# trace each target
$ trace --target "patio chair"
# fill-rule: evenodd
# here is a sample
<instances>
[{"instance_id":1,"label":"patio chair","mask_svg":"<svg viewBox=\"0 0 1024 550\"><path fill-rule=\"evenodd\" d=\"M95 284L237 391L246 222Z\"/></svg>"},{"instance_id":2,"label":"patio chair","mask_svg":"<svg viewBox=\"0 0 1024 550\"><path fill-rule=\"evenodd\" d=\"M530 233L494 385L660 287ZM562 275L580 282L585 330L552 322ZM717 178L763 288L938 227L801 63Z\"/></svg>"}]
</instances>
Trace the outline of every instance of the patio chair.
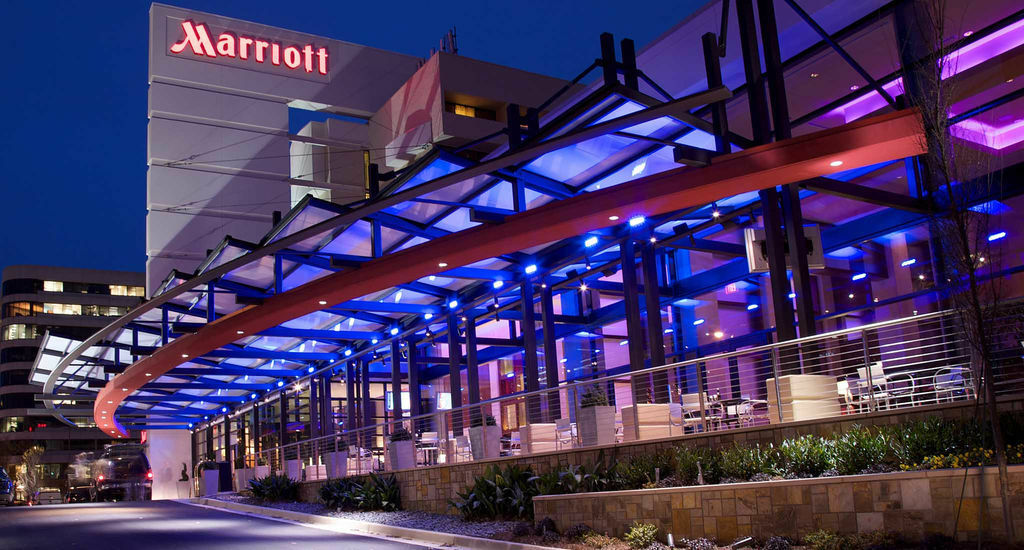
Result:
<instances>
[{"instance_id":1,"label":"patio chair","mask_svg":"<svg viewBox=\"0 0 1024 550\"><path fill-rule=\"evenodd\" d=\"M768 400L748 399L737 405L737 415L739 419L740 427L754 426L766 423L768 423Z\"/></svg>"},{"instance_id":2,"label":"patio chair","mask_svg":"<svg viewBox=\"0 0 1024 550\"><path fill-rule=\"evenodd\" d=\"M520 432L517 430L510 432L509 441L509 455L517 455L521 454L521 445Z\"/></svg>"},{"instance_id":3,"label":"patio chair","mask_svg":"<svg viewBox=\"0 0 1024 550\"><path fill-rule=\"evenodd\" d=\"M933 386L936 402L939 402L941 398L952 402L959 396L969 397L971 393L970 385L968 381L969 373L964 367L946 367L938 370L933 376Z\"/></svg>"},{"instance_id":4,"label":"patio chair","mask_svg":"<svg viewBox=\"0 0 1024 550\"><path fill-rule=\"evenodd\" d=\"M456 462L463 461L472 461L472 451L469 436L465 435L460 435L454 437L455 447L455 453Z\"/></svg>"},{"instance_id":5,"label":"patio chair","mask_svg":"<svg viewBox=\"0 0 1024 550\"><path fill-rule=\"evenodd\" d=\"M556 444L556 448L561 448L565 447L570 448L574 447L574 439L570 419L566 418L561 418L555 420Z\"/></svg>"},{"instance_id":6,"label":"patio chair","mask_svg":"<svg viewBox=\"0 0 1024 550\"><path fill-rule=\"evenodd\" d=\"M436 453L439 449L439 439L438 432L423 432L420 437L417 447L417 453L418 455L422 454L423 460L419 463L424 464L428 464L432 463L431 457L431 453Z\"/></svg>"}]
</instances>

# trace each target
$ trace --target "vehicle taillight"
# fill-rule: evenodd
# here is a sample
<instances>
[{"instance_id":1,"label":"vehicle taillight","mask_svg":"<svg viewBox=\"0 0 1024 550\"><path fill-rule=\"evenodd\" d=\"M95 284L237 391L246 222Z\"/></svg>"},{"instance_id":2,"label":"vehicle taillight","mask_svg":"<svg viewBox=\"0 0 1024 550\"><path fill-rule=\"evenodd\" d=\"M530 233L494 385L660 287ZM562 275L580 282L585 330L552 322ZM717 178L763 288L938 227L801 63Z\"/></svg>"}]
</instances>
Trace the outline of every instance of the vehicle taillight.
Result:
<instances>
[{"instance_id":1,"label":"vehicle taillight","mask_svg":"<svg viewBox=\"0 0 1024 550\"><path fill-rule=\"evenodd\" d=\"M147 479L153 479L153 473L150 469L147 473Z\"/></svg>"},{"instance_id":2,"label":"vehicle taillight","mask_svg":"<svg viewBox=\"0 0 1024 550\"><path fill-rule=\"evenodd\" d=\"M100 482L104 481L105 477L103 475L99 475L97 478L97 481Z\"/></svg>"}]
</instances>

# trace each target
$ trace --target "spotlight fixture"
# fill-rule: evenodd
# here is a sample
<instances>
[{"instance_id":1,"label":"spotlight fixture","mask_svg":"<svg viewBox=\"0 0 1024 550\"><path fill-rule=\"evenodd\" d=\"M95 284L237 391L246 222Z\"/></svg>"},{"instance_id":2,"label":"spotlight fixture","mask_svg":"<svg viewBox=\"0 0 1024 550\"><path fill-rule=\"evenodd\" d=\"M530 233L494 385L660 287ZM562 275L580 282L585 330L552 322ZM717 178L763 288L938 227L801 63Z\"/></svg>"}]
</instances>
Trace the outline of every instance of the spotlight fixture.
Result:
<instances>
[{"instance_id":1,"label":"spotlight fixture","mask_svg":"<svg viewBox=\"0 0 1024 550\"><path fill-rule=\"evenodd\" d=\"M428 312L424 314L424 319L426 320L430 320L433 318L433 314Z\"/></svg>"},{"instance_id":2,"label":"spotlight fixture","mask_svg":"<svg viewBox=\"0 0 1024 550\"><path fill-rule=\"evenodd\" d=\"M857 281L865 279L867 276L867 274L862 272L863 273L858 273L851 276L851 280L853 281Z\"/></svg>"},{"instance_id":3,"label":"spotlight fixture","mask_svg":"<svg viewBox=\"0 0 1024 550\"><path fill-rule=\"evenodd\" d=\"M721 213L716 202L712 202L712 217L716 219L720 217Z\"/></svg>"},{"instance_id":4,"label":"spotlight fixture","mask_svg":"<svg viewBox=\"0 0 1024 550\"><path fill-rule=\"evenodd\" d=\"M645 216L641 215L631 217L628 221L629 227L638 227L644 224L646 220Z\"/></svg>"},{"instance_id":5,"label":"spotlight fixture","mask_svg":"<svg viewBox=\"0 0 1024 550\"><path fill-rule=\"evenodd\" d=\"M901 267L908 267L913 265L917 262L915 258L910 258L900 263Z\"/></svg>"},{"instance_id":6,"label":"spotlight fixture","mask_svg":"<svg viewBox=\"0 0 1024 550\"><path fill-rule=\"evenodd\" d=\"M584 242L584 246L588 248L592 247L597 245L599 241L598 237L594 236L589 236Z\"/></svg>"},{"instance_id":7,"label":"spotlight fixture","mask_svg":"<svg viewBox=\"0 0 1024 550\"><path fill-rule=\"evenodd\" d=\"M457 299L453 299L448 302L448 306L450 309L454 309L458 307L459 303Z\"/></svg>"},{"instance_id":8,"label":"spotlight fixture","mask_svg":"<svg viewBox=\"0 0 1024 550\"><path fill-rule=\"evenodd\" d=\"M531 265L527 265L524 269L525 274L532 274L536 272L537 268L536 264L529 264Z\"/></svg>"},{"instance_id":9,"label":"spotlight fixture","mask_svg":"<svg viewBox=\"0 0 1024 550\"><path fill-rule=\"evenodd\" d=\"M492 287L495 289L501 289L504 285L503 281L499 280L497 280L492 283Z\"/></svg>"}]
</instances>

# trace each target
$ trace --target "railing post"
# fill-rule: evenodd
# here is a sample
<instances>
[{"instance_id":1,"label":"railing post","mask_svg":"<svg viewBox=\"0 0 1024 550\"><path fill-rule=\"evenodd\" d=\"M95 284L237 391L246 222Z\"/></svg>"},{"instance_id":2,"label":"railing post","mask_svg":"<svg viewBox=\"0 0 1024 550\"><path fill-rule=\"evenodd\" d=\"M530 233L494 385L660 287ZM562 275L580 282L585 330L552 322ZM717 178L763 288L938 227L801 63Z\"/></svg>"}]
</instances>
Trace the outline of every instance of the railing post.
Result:
<instances>
[{"instance_id":1,"label":"railing post","mask_svg":"<svg viewBox=\"0 0 1024 550\"><path fill-rule=\"evenodd\" d=\"M876 402L875 404L873 377L867 338L867 330L861 330L863 358L867 377L866 385L869 397L869 410L873 413L876 409Z\"/></svg>"},{"instance_id":2,"label":"railing post","mask_svg":"<svg viewBox=\"0 0 1024 550\"><path fill-rule=\"evenodd\" d=\"M771 358L773 375L779 421L780 423L784 422L783 404L781 399L779 361L779 357L778 346L771 348Z\"/></svg>"},{"instance_id":3,"label":"railing post","mask_svg":"<svg viewBox=\"0 0 1024 550\"><path fill-rule=\"evenodd\" d=\"M696 368L700 414L701 418L702 432L707 432L708 430L705 408L705 395L706 393L704 379L704 374L705 362L698 362L695 366Z\"/></svg>"}]
</instances>

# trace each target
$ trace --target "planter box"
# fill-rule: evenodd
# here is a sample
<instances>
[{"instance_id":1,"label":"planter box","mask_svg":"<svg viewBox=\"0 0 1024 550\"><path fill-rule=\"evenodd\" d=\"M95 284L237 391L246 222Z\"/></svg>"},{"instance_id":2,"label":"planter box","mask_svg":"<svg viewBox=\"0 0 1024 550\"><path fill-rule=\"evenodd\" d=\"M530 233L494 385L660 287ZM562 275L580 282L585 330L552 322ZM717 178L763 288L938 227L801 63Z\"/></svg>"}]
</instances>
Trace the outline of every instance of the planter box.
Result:
<instances>
[{"instance_id":1,"label":"planter box","mask_svg":"<svg viewBox=\"0 0 1024 550\"><path fill-rule=\"evenodd\" d=\"M300 460L296 459L285 461L285 475L289 478L296 481L301 481L302 471L302 466Z\"/></svg>"},{"instance_id":2,"label":"planter box","mask_svg":"<svg viewBox=\"0 0 1024 550\"><path fill-rule=\"evenodd\" d=\"M523 454L529 454L556 450L556 425L553 423L536 423L520 427L521 445Z\"/></svg>"},{"instance_id":3,"label":"planter box","mask_svg":"<svg viewBox=\"0 0 1024 550\"><path fill-rule=\"evenodd\" d=\"M266 477L270 475L270 467L267 465L260 466L256 466L254 470L254 474L253 479L258 479Z\"/></svg>"},{"instance_id":4,"label":"planter box","mask_svg":"<svg viewBox=\"0 0 1024 550\"><path fill-rule=\"evenodd\" d=\"M201 481L200 486L201 492L201 496L207 496L215 494L219 491L219 470L201 470Z\"/></svg>"},{"instance_id":5,"label":"planter box","mask_svg":"<svg viewBox=\"0 0 1024 550\"><path fill-rule=\"evenodd\" d=\"M240 491L249 487L249 482L253 477L253 470L248 468L235 469L235 485L236 491Z\"/></svg>"},{"instance_id":6,"label":"planter box","mask_svg":"<svg viewBox=\"0 0 1024 550\"><path fill-rule=\"evenodd\" d=\"M478 426L469 428L470 442L472 455L474 460L478 460L488 458L496 458L500 456L500 445L501 431L499 426Z\"/></svg>"},{"instance_id":7,"label":"planter box","mask_svg":"<svg viewBox=\"0 0 1024 550\"><path fill-rule=\"evenodd\" d=\"M621 411L624 442L635 441L638 430L640 440L665 438L673 436L670 422L671 406L679 407L679 404L640 404L636 406L636 418L634 418L634 406L624 406ZM639 420L639 431L636 427Z\"/></svg>"},{"instance_id":8,"label":"planter box","mask_svg":"<svg viewBox=\"0 0 1024 550\"><path fill-rule=\"evenodd\" d=\"M310 465L305 467L305 480L308 481L326 479L327 477L326 469L325 465Z\"/></svg>"},{"instance_id":9,"label":"planter box","mask_svg":"<svg viewBox=\"0 0 1024 550\"><path fill-rule=\"evenodd\" d=\"M615 443L615 406L592 406L579 409L577 416L577 425L582 446L609 445Z\"/></svg>"},{"instance_id":10,"label":"planter box","mask_svg":"<svg viewBox=\"0 0 1024 550\"><path fill-rule=\"evenodd\" d=\"M344 478L347 474L348 451L339 451L337 452L330 452L325 454L326 477L332 479Z\"/></svg>"},{"instance_id":11,"label":"planter box","mask_svg":"<svg viewBox=\"0 0 1024 550\"><path fill-rule=\"evenodd\" d=\"M403 441L394 441L388 443L388 453L390 464L390 470L414 469L416 465L414 441L410 440Z\"/></svg>"}]
</instances>

